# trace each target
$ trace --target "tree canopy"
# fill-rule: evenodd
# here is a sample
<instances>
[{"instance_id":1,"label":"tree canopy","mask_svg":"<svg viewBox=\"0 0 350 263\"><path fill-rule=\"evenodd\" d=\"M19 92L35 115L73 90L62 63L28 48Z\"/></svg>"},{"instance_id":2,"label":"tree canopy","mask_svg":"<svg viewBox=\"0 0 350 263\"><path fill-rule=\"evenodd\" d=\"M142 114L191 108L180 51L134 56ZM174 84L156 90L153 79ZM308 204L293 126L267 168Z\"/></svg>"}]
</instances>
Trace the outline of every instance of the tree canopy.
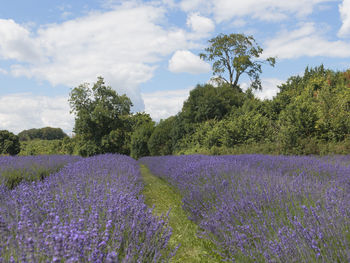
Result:
<instances>
[{"instance_id":1,"label":"tree canopy","mask_svg":"<svg viewBox=\"0 0 350 263\"><path fill-rule=\"evenodd\" d=\"M126 95L119 95L110 86L106 86L102 77L98 77L98 81L91 86L87 83L79 85L71 91L69 101L71 108L71 113L75 113L75 119L74 132L81 139L79 140L82 155L91 155L106 152L115 152L129 154L125 144L128 134L128 119L132 102Z\"/></svg>"},{"instance_id":2,"label":"tree canopy","mask_svg":"<svg viewBox=\"0 0 350 263\"><path fill-rule=\"evenodd\" d=\"M243 103L243 95L225 84L218 87L215 87L209 84L203 85L198 85L192 90L190 92L188 99L184 102L182 110L182 115L187 122L194 123L202 122L207 120L214 119L221 119L234 107L240 107Z\"/></svg>"},{"instance_id":3,"label":"tree canopy","mask_svg":"<svg viewBox=\"0 0 350 263\"><path fill-rule=\"evenodd\" d=\"M247 74L252 81L251 86L254 89L262 89L261 82L259 75L262 73L262 64L267 63L274 67L276 58L270 57L265 60L257 60L263 52L263 50L256 42L253 36L246 36L243 34L232 34L228 35L220 34L217 36L209 40L209 47L205 49L205 53L201 53L200 56L203 60L213 62L212 66L214 78L217 82L224 82L229 84L232 88L240 90L238 83L240 78L243 74ZM228 78L223 75L227 70Z\"/></svg>"},{"instance_id":4,"label":"tree canopy","mask_svg":"<svg viewBox=\"0 0 350 263\"><path fill-rule=\"evenodd\" d=\"M6 130L0 130L0 154L4 154L15 155L19 153L20 151L20 145L18 136L17 136L11 132L10 132Z\"/></svg>"}]
</instances>

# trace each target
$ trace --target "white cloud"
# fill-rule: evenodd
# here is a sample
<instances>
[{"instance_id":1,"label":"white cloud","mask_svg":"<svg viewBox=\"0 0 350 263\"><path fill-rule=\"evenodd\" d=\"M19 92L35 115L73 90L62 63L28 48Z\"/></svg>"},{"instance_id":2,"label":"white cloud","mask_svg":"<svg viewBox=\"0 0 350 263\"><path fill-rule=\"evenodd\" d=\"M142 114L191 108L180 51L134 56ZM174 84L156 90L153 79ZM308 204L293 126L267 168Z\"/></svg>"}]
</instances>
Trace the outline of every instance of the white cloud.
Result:
<instances>
[{"instance_id":1,"label":"white cloud","mask_svg":"<svg viewBox=\"0 0 350 263\"><path fill-rule=\"evenodd\" d=\"M339 10L342 21L342 25L338 33L338 36L342 37L349 36L350 34L350 0L343 0L342 4L339 5Z\"/></svg>"},{"instance_id":2,"label":"white cloud","mask_svg":"<svg viewBox=\"0 0 350 263\"><path fill-rule=\"evenodd\" d=\"M0 56L6 59L13 59L19 62L11 66L11 73L15 76L24 76L48 81L53 85L64 84L72 87L84 82L95 82L97 76L103 76L107 82L120 93L125 93L134 101L135 110L142 110L144 106L139 90L138 85L151 79L157 63L163 58L180 49L189 49L197 47L198 34L187 32L179 28L161 26L165 19L166 9L160 5L144 4L122 1L122 4L115 6L113 10L106 12L95 12L83 17L61 23L41 26L39 30L33 32L23 26L16 23L12 20L0 20ZM193 27L197 29L200 22L209 22L201 17L193 20ZM206 30L210 29L207 24Z\"/></svg>"},{"instance_id":3,"label":"white cloud","mask_svg":"<svg viewBox=\"0 0 350 263\"><path fill-rule=\"evenodd\" d=\"M200 34L206 34L211 32L214 31L215 27L215 25L213 21L209 18L201 16L197 13L193 13L189 15L187 19L187 26L188 26L195 32L196 32Z\"/></svg>"},{"instance_id":4,"label":"white cloud","mask_svg":"<svg viewBox=\"0 0 350 263\"><path fill-rule=\"evenodd\" d=\"M15 133L18 133L24 129L37 128L49 126L54 127L59 127L69 134L71 133L74 121L74 117L69 114L70 108L66 97L33 96L32 94L13 94L0 97L0 129L5 129Z\"/></svg>"},{"instance_id":5,"label":"white cloud","mask_svg":"<svg viewBox=\"0 0 350 263\"><path fill-rule=\"evenodd\" d=\"M285 82L285 81L275 78L265 78L267 79L262 79L262 90L260 91L255 91L255 95L261 99L272 99L279 91L280 90L276 87L278 86Z\"/></svg>"},{"instance_id":6,"label":"white cloud","mask_svg":"<svg viewBox=\"0 0 350 263\"><path fill-rule=\"evenodd\" d=\"M317 56L344 58L350 57L350 51L349 47L350 43L338 40L339 41L330 41L326 39L325 30L316 28L314 23L303 23L298 29L291 31L282 31L274 38L266 42L265 45L264 57L272 56L276 56L280 59L287 59L296 58L304 56L312 57Z\"/></svg>"},{"instance_id":7,"label":"white cloud","mask_svg":"<svg viewBox=\"0 0 350 263\"><path fill-rule=\"evenodd\" d=\"M38 45L31 36L30 31L26 28L16 23L10 19L8 20L0 19L0 58L7 59L14 59L20 61L32 63L42 62L43 58L38 49Z\"/></svg>"},{"instance_id":8,"label":"white cloud","mask_svg":"<svg viewBox=\"0 0 350 263\"><path fill-rule=\"evenodd\" d=\"M265 79L261 79L262 85L262 90L254 90L254 94L259 98L263 100L266 99L271 99L279 92L279 88L276 86L278 86L284 83L285 81L275 78L263 78ZM245 91L250 87L250 83L246 82L244 82L240 84L241 89L244 91Z\"/></svg>"},{"instance_id":9,"label":"white cloud","mask_svg":"<svg viewBox=\"0 0 350 263\"><path fill-rule=\"evenodd\" d=\"M157 121L167 118L171 116L175 115L182 109L183 103L188 97L191 89L180 89L182 90L158 91L147 93L143 93L142 95L145 105L145 112L150 114L152 118Z\"/></svg>"},{"instance_id":10,"label":"white cloud","mask_svg":"<svg viewBox=\"0 0 350 263\"><path fill-rule=\"evenodd\" d=\"M187 50L177 50L169 61L169 65L168 67L170 71L176 73L185 72L189 73L194 74L206 73L210 71L210 65L191 52Z\"/></svg>"},{"instance_id":11,"label":"white cloud","mask_svg":"<svg viewBox=\"0 0 350 263\"><path fill-rule=\"evenodd\" d=\"M182 0L180 3L180 5L181 9L187 12L196 10L196 11L200 10L201 11L207 11L211 9L211 5L212 5L211 1L205 0Z\"/></svg>"},{"instance_id":12,"label":"white cloud","mask_svg":"<svg viewBox=\"0 0 350 263\"><path fill-rule=\"evenodd\" d=\"M267 21L278 21L289 18L292 14L298 17L303 17L312 13L313 10L316 5L322 3L327 2L340 1L338 0L295 0L291 1L271 0L247 0L243 1L221 0L208 0L210 1L197 0L193 1L189 0L184 0L179 4L183 10L188 12L196 10L200 8L206 7L207 11L213 14L217 22L228 21L235 18L248 16L252 18Z\"/></svg>"}]
</instances>

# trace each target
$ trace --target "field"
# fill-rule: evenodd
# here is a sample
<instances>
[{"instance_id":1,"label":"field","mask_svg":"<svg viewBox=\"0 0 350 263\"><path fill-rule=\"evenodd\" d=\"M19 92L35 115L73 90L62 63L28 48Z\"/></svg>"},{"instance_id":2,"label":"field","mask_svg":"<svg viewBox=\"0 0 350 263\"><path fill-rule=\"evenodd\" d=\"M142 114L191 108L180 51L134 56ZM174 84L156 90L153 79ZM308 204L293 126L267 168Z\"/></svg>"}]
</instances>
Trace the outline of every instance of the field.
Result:
<instances>
[{"instance_id":1,"label":"field","mask_svg":"<svg viewBox=\"0 0 350 263\"><path fill-rule=\"evenodd\" d=\"M127 156L110 154L86 158L67 156L0 157L0 262L245 262L350 262L350 156L309 157L252 155L210 156L199 155L150 157L141 158L138 162Z\"/></svg>"}]
</instances>

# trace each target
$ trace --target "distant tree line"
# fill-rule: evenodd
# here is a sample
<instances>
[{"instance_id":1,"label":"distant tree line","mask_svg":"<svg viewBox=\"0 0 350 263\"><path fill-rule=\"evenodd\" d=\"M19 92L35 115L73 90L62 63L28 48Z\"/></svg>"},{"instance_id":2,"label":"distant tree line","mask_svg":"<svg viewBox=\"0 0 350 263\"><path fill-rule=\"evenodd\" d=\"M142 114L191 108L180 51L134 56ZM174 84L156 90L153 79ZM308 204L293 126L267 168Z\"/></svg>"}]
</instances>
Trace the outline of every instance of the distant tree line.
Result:
<instances>
[{"instance_id":1,"label":"distant tree line","mask_svg":"<svg viewBox=\"0 0 350 263\"><path fill-rule=\"evenodd\" d=\"M41 128L37 129L35 128L21 131L18 135L20 141L27 141L35 139L46 140L57 140L62 139L68 136L66 133L65 134L61 128L43 127L45 128Z\"/></svg>"},{"instance_id":2,"label":"distant tree line","mask_svg":"<svg viewBox=\"0 0 350 263\"><path fill-rule=\"evenodd\" d=\"M21 154L26 155L51 154L64 153L61 149L62 143L62 139L68 138L67 134L63 132L61 128L44 127L37 129L35 128L21 131L17 136L15 134L6 130L0 130L0 154L5 155L15 155L21 152Z\"/></svg>"}]
</instances>

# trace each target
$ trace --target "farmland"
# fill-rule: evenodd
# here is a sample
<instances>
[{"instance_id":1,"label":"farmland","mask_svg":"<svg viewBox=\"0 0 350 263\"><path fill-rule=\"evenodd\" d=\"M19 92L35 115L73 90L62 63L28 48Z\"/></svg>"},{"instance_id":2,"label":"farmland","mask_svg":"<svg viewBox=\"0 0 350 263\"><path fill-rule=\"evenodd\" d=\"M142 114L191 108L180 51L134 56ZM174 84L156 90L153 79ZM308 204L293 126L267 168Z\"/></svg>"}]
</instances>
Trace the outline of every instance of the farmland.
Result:
<instances>
[{"instance_id":1,"label":"farmland","mask_svg":"<svg viewBox=\"0 0 350 263\"><path fill-rule=\"evenodd\" d=\"M208 156L202 155L145 157L137 161L124 155L106 154L85 158L70 156L0 157L0 262L245 262L348 262L350 258L350 156L305 157L295 156L247 155Z\"/></svg>"}]
</instances>

